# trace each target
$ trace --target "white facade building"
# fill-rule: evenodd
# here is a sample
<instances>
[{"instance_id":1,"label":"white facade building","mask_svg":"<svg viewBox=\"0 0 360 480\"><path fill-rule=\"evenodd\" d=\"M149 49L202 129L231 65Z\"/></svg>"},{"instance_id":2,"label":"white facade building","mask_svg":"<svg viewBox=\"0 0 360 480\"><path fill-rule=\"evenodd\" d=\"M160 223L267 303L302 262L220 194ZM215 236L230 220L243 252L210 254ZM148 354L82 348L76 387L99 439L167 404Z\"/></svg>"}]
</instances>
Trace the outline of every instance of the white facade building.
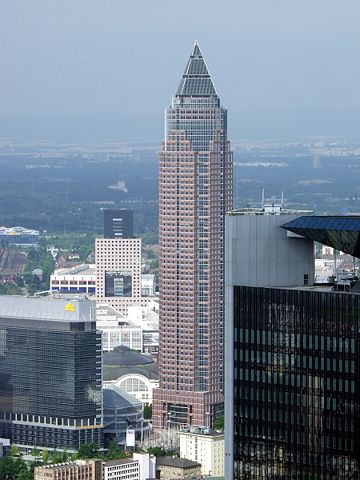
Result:
<instances>
[{"instance_id":1,"label":"white facade building","mask_svg":"<svg viewBox=\"0 0 360 480\"><path fill-rule=\"evenodd\" d=\"M192 428L179 432L180 448L180 457L200 463L202 467L201 470L202 475L207 475L217 477L224 476L224 435L204 428Z\"/></svg>"},{"instance_id":2,"label":"white facade building","mask_svg":"<svg viewBox=\"0 0 360 480\"><path fill-rule=\"evenodd\" d=\"M96 272L96 267L92 264L82 264L75 267L55 270L55 271L50 278L50 292L71 293L75 293L95 294Z\"/></svg>"},{"instance_id":3,"label":"white facade building","mask_svg":"<svg viewBox=\"0 0 360 480\"><path fill-rule=\"evenodd\" d=\"M156 458L148 454L134 453L133 455L133 459L125 459L113 460L103 463L103 480L142 480L155 479L156 462Z\"/></svg>"}]
</instances>

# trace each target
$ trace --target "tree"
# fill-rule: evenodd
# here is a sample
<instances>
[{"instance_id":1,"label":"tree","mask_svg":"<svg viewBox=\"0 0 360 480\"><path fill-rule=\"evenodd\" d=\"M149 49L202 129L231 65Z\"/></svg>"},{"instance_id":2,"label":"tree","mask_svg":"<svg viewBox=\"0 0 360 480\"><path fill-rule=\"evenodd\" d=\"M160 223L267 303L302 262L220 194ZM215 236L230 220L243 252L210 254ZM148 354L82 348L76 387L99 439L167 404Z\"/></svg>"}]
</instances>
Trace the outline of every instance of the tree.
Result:
<instances>
[{"instance_id":1,"label":"tree","mask_svg":"<svg viewBox=\"0 0 360 480\"><path fill-rule=\"evenodd\" d=\"M152 418L152 405L145 405L144 408L144 419L151 420Z\"/></svg>"},{"instance_id":2,"label":"tree","mask_svg":"<svg viewBox=\"0 0 360 480\"><path fill-rule=\"evenodd\" d=\"M11 457L15 457L19 456L19 450L17 446L13 445L11 445L10 450L10 455Z\"/></svg>"},{"instance_id":3,"label":"tree","mask_svg":"<svg viewBox=\"0 0 360 480\"><path fill-rule=\"evenodd\" d=\"M14 458L10 456L4 456L0 461L0 479L13 480L19 480L20 473L24 470L27 469L26 465L22 459L18 458Z\"/></svg>"},{"instance_id":4,"label":"tree","mask_svg":"<svg viewBox=\"0 0 360 480\"><path fill-rule=\"evenodd\" d=\"M220 416L216 418L214 422L214 429L217 430L224 430L224 416Z\"/></svg>"},{"instance_id":5,"label":"tree","mask_svg":"<svg viewBox=\"0 0 360 480\"><path fill-rule=\"evenodd\" d=\"M47 449L44 449L42 452L42 459L44 464L48 463L50 457L49 452Z\"/></svg>"},{"instance_id":6,"label":"tree","mask_svg":"<svg viewBox=\"0 0 360 480\"><path fill-rule=\"evenodd\" d=\"M157 457L166 456L167 454L167 453L163 448L159 447L149 447L147 452Z\"/></svg>"},{"instance_id":7,"label":"tree","mask_svg":"<svg viewBox=\"0 0 360 480\"><path fill-rule=\"evenodd\" d=\"M35 447L31 450L31 455L34 457L38 457L40 455L40 451Z\"/></svg>"},{"instance_id":8,"label":"tree","mask_svg":"<svg viewBox=\"0 0 360 480\"><path fill-rule=\"evenodd\" d=\"M81 445L78 451L78 458L83 459L89 459L97 457L99 455L98 451L98 447L96 444L92 443L90 444L85 444Z\"/></svg>"}]
</instances>

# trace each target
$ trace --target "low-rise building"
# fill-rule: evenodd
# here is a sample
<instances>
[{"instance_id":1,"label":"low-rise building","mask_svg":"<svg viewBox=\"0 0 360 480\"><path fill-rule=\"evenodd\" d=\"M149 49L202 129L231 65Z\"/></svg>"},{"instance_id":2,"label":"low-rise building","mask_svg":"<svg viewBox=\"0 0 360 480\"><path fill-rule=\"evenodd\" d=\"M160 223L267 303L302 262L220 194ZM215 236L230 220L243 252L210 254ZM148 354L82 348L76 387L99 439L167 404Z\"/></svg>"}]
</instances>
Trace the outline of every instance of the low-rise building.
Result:
<instances>
[{"instance_id":1,"label":"low-rise building","mask_svg":"<svg viewBox=\"0 0 360 480\"><path fill-rule=\"evenodd\" d=\"M34 480L56 480L60 479L73 480L102 480L102 460L74 460L76 461L57 464L53 464L40 467L35 467L34 472Z\"/></svg>"},{"instance_id":2,"label":"low-rise building","mask_svg":"<svg viewBox=\"0 0 360 480\"><path fill-rule=\"evenodd\" d=\"M201 472L203 475L216 476L220 477L224 475L224 434L205 428L193 428L189 429L185 429L179 432L180 448L180 457L195 461L201 464Z\"/></svg>"},{"instance_id":3,"label":"low-rise building","mask_svg":"<svg viewBox=\"0 0 360 480\"><path fill-rule=\"evenodd\" d=\"M184 458L173 457L169 456L163 457L158 457L156 467L156 478L161 480L182 479L201 479L201 464Z\"/></svg>"},{"instance_id":4,"label":"low-rise building","mask_svg":"<svg viewBox=\"0 0 360 480\"><path fill-rule=\"evenodd\" d=\"M143 453L134 453L132 459L121 459L108 461L103 463L103 480L148 480L155 479L156 458L151 455Z\"/></svg>"},{"instance_id":5,"label":"low-rise building","mask_svg":"<svg viewBox=\"0 0 360 480\"><path fill-rule=\"evenodd\" d=\"M33 247L37 247L39 242L39 231L25 228L18 226L13 227L9 227L0 226L0 246L14 246Z\"/></svg>"},{"instance_id":6,"label":"low-rise building","mask_svg":"<svg viewBox=\"0 0 360 480\"><path fill-rule=\"evenodd\" d=\"M95 294L96 272L95 265L91 264L83 264L70 268L57 269L50 277L50 292L57 292L69 294L70 293L78 293Z\"/></svg>"}]
</instances>

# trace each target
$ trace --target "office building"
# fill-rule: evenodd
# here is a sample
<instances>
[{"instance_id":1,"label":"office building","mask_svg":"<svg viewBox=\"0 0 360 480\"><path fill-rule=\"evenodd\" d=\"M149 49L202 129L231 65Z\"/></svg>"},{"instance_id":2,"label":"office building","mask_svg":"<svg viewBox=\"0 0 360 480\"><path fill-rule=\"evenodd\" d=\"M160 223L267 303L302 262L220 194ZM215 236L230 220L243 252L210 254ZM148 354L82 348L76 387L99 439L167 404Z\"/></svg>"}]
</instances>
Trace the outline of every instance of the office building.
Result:
<instances>
[{"instance_id":1,"label":"office building","mask_svg":"<svg viewBox=\"0 0 360 480\"><path fill-rule=\"evenodd\" d=\"M227 111L222 107L197 42L192 52L179 86L170 106L165 113L165 140L160 155L159 178L159 282L160 312L159 329L160 333L159 350L160 388L154 392L153 426L160 428L167 426L169 418L176 424L205 425L206 415L211 421L223 412L223 256L224 214L232 205L232 155L227 137Z\"/></svg>"},{"instance_id":2,"label":"office building","mask_svg":"<svg viewBox=\"0 0 360 480\"><path fill-rule=\"evenodd\" d=\"M127 238L103 239L97 238L95 244L96 266L96 301L100 303L106 303L118 310L122 315L127 315L129 306L146 306L148 301L147 297L142 297L141 292L142 287L141 282L141 238Z\"/></svg>"},{"instance_id":3,"label":"office building","mask_svg":"<svg viewBox=\"0 0 360 480\"><path fill-rule=\"evenodd\" d=\"M104 475L102 480L150 480L155 479L156 457L150 455L145 453L134 453L132 459L126 458L128 459L113 460L103 463L103 469Z\"/></svg>"},{"instance_id":4,"label":"office building","mask_svg":"<svg viewBox=\"0 0 360 480\"><path fill-rule=\"evenodd\" d=\"M201 464L201 474L216 477L224 477L224 434L212 430L208 428L193 428L182 429L179 433L180 447L180 457L188 459Z\"/></svg>"},{"instance_id":5,"label":"office building","mask_svg":"<svg viewBox=\"0 0 360 480\"><path fill-rule=\"evenodd\" d=\"M357 430L360 416L359 386L360 304L359 283L354 276L339 276L329 285L313 286L313 274L309 263L316 241L359 258L360 217L318 217L294 212L295 216L259 214L255 221L250 212L231 212L226 219L226 277L225 442L225 479L268 479L317 478L327 480L360 478L360 454ZM241 268L247 258L249 270Z\"/></svg>"},{"instance_id":6,"label":"office building","mask_svg":"<svg viewBox=\"0 0 360 480\"><path fill-rule=\"evenodd\" d=\"M108 239L123 238L133 238L134 234L133 227L133 211L124 209L104 209L104 238Z\"/></svg>"},{"instance_id":7,"label":"office building","mask_svg":"<svg viewBox=\"0 0 360 480\"><path fill-rule=\"evenodd\" d=\"M57 464L53 464L40 467L35 467L34 472L34 480L57 480L61 479L72 480L103 480L102 471L102 460L74 460L76 461Z\"/></svg>"},{"instance_id":8,"label":"office building","mask_svg":"<svg viewBox=\"0 0 360 480\"><path fill-rule=\"evenodd\" d=\"M101 395L102 367L101 333L96 330L94 304L87 300L64 300L45 298L31 298L11 296L0 296L0 437L9 438L12 444L16 445L21 449L27 449L31 447L73 451L78 449L83 443L95 443L101 447L103 434L102 419L102 399Z\"/></svg>"}]
</instances>

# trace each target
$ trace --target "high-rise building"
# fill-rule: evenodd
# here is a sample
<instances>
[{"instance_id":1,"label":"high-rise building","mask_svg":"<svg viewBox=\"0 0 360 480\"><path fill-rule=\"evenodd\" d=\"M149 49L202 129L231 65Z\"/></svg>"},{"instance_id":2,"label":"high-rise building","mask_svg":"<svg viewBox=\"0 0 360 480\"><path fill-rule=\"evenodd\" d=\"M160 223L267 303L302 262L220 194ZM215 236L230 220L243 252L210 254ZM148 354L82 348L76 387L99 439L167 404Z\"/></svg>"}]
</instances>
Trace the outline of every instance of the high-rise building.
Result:
<instances>
[{"instance_id":1,"label":"high-rise building","mask_svg":"<svg viewBox=\"0 0 360 480\"><path fill-rule=\"evenodd\" d=\"M282 210L268 214L264 212L234 211L226 217L226 258L225 427L225 478L255 480L304 478L331 480L360 478L360 455L358 433L360 403L359 399L360 287L355 275L341 274L333 284L313 285L314 270L310 263L314 250L314 240L359 258L360 217L317 217L296 212L290 217Z\"/></svg>"},{"instance_id":2,"label":"high-rise building","mask_svg":"<svg viewBox=\"0 0 360 480\"><path fill-rule=\"evenodd\" d=\"M133 211L124 209L104 209L104 238L108 239L121 238L132 238L134 234L133 233Z\"/></svg>"},{"instance_id":3,"label":"high-rise building","mask_svg":"<svg viewBox=\"0 0 360 480\"><path fill-rule=\"evenodd\" d=\"M117 238L111 239L103 238L97 238L95 245L96 267L96 302L104 304L108 304L116 309L124 315L128 315L128 307L133 306L146 306L149 301L149 297L142 297L141 249L141 238Z\"/></svg>"},{"instance_id":4,"label":"high-rise building","mask_svg":"<svg viewBox=\"0 0 360 480\"><path fill-rule=\"evenodd\" d=\"M101 333L97 331L93 302L86 300L67 300L2 296L0 300L0 437L10 438L11 442L22 449L35 447L73 451L78 449L81 444L94 443L101 447L103 440L103 421L101 385L102 381L102 366Z\"/></svg>"},{"instance_id":5,"label":"high-rise building","mask_svg":"<svg viewBox=\"0 0 360 480\"><path fill-rule=\"evenodd\" d=\"M232 154L227 137L227 111L222 107L198 44L196 42L177 91L165 113L165 139L160 156L159 185L159 282L160 304L160 335L159 352L160 388L155 392L153 420L155 427L163 428L172 423L178 424L207 425L216 416L222 414L223 406L223 244L225 212L232 207Z\"/></svg>"}]
</instances>

